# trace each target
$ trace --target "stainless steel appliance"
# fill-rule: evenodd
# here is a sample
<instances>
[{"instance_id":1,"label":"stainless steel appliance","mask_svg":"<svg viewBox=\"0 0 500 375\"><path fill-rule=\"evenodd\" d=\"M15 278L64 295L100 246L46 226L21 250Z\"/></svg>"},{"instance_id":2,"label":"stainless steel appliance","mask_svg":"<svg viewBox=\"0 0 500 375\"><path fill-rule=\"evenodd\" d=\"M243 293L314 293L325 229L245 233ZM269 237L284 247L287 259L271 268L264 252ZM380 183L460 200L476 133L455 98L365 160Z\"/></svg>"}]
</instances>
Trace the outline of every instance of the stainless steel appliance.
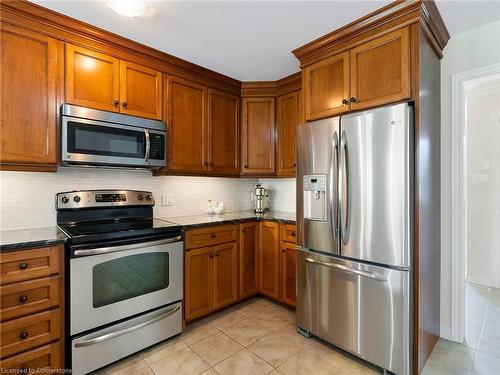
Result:
<instances>
[{"instance_id":1,"label":"stainless steel appliance","mask_svg":"<svg viewBox=\"0 0 500 375\"><path fill-rule=\"evenodd\" d=\"M75 191L56 194L57 224L69 237L67 252L67 312L67 357L75 374L85 374L181 332L182 325L183 271L183 257L182 226L153 218L154 199L150 192L123 190L102 190L98 191Z\"/></svg>"},{"instance_id":2,"label":"stainless steel appliance","mask_svg":"<svg viewBox=\"0 0 500 375\"><path fill-rule=\"evenodd\" d=\"M255 205L254 212L257 213L264 213L270 209L270 199L269 194L265 188L260 184L256 184L255 189Z\"/></svg>"},{"instance_id":3,"label":"stainless steel appliance","mask_svg":"<svg viewBox=\"0 0 500 375\"><path fill-rule=\"evenodd\" d=\"M410 309L411 284L412 190L411 192L413 115L412 107L405 103L304 124L298 127L297 200L297 323L303 334L312 334L396 374L409 374L411 367L411 329L412 325Z\"/></svg>"},{"instance_id":4,"label":"stainless steel appliance","mask_svg":"<svg viewBox=\"0 0 500 375\"><path fill-rule=\"evenodd\" d=\"M61 109L61 142L62 148L61 157L63 165L77 165L111 167L146 168L150 169L159 168L166 166L166 125L160 121L82 107L66 104L62 104Z\"/></svg>"}]
</instances>

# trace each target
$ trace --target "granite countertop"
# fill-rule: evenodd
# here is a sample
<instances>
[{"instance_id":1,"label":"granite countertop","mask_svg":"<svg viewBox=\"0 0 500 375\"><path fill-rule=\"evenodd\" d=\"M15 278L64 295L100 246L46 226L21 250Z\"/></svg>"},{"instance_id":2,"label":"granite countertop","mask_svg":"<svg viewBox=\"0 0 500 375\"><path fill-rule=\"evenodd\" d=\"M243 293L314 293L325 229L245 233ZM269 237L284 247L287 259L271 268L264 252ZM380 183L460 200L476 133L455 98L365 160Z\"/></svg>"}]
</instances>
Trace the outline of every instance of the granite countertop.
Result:
<instances>
[{"instance_id":1,"label":"granite countertop","mask_svg":"<svg viewBox=\"0 0 500 375\"><path fill-rule=\"evenodd\" d=\"M210 215L206 214L163 218L159 216L159 219L166 220L183 226L188 228L193 227L207 226L216 224L227 223L237 223L246 221L265 220L274 220L294 224L296 220L296 216L295 213L288 212L272 211L261 214L257 214L252 211L241 211L237 212L231 212L218 215Z\"/></svg>"},{"instance_id":2,"label":"granite countertop","mask_svg":"<svg viewBox=\"0 0 500 375\"><path fill-rule=\"evenodd\" d=\"M4 230L0 231L0 251L5 251L26 248L50 246L65 243L67 239L66 235L56 226L47 226L49 227L32 228L13 230Z\"/></svg>"}]
</instances>

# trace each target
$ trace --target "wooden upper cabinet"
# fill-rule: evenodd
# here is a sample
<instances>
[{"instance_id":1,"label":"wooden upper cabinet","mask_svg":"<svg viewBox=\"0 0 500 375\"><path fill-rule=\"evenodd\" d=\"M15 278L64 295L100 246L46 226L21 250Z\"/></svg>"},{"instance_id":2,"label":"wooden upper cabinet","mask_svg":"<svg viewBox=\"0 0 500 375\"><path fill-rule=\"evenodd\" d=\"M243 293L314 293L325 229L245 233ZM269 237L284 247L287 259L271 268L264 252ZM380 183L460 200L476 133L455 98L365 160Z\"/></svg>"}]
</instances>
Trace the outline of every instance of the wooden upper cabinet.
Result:
<instances>
[{"instance_id":1,"label":"wooden upper cabinet","mask_svg":"<svg viewBox=\"0 0 500 375\"><path fill-rule=\"evenodd\" d=\"M309 121L336 115L349 110L349 105L342 102L349 99L349 52L344 52L313 64L307 67L303 71L303 95L305 103L305 120Z\"/></svg>"},{"instance_id":2,"label":"wooden upper cabinet","mask_svg":"<svg viewBox=\"0 0 500 375\"><path fill-rule=\"evenodd\" d=\"M261 221L260 226L259 240L260 244L260 268L259 272L260 276L260 292L265 295L272 298L279 299L280 295L280 263L279 240L279 224L276 222Z\"/></svg>"},{"instance_id":3,"label":"wooden upper cabinet","mask_svg":"<svg viewBox=\"0 0 500 375\"><path fill-rule=\"evenodd\" d=\"M351 104L351 109L362 109L410 98L410 55L409 26L379 37L356 47L351 50L351 96L354 100Z\"/></svg>"},{"instance_id":4,"label":"wooden upper cabinet","mask_svg":"<svg viewBox=\"0 0 500 375\"><path fill-rule=\"evenodd\" d=\"M275 102L274 98L242 98L242 105L242 174L273 174L275 170Z\"/></svg>"},{"instance_id":5,"label":"wooden upper cabinet","mask_svg":"<svg viewBox=\"0 0 500 375\"><path fill-rule=\"evenodd\" d=\"M247 222L240 224L239 250L240 276L240 298L244 298L259 293L259 222Z\"/></svg>"},{"instance_id":6,"label":"wooden upper cabinet","mask_svg":"<svg viewBox=\"0 0 500 375\"><path fill-rule=\"evenodd\" d=\"M209 102L208 109L209 113L208 117L209 127L209 165L210 171L223 174L239 174L239 97L214 89L209 89L208 94Z\"/></svg>"},{"instance_id":7,"label":"wooden upper cabinet","mask_svg":"<svg viewBox=\"0 0 500 375\"><path fill-rule=\"evenodd\" d=\"M110 111L116 112L120 112L119 98L120 100L120 63L119 59L81 47L75 46L70 44L66 44L66 101L72 104Z\"/></svg>"},{"instance_id":8,"label":"wooden upper cabinet","mask_svg":"<svg viewBox=\"0 0 500 375\"><path fill-rule=\"evenodd\" d=\"M54 39L32 31L12 26L7 23L1 23L1 30L1 81L1 114L0 124L1 140L0 163L7 164L53 165L54 171L57 161L56 136L59 76L62 81L63 52L58 53L58 42Z\"/></svg>"},{"instance_id":9,"label":"wooden upper cabinet","mask_svg":"<svg viewBox=\"0 0 500 375\"><path fill-rule=\"evenodd\" d=\"M194 82L173 76L167 76L167 120L169 144L168 151L169 155L167 168L171 170L176 170L186 172L202 172L208 170L207 151L207 128L206 124L207 112L207 88Z\"/></svg>"},{"instance_id":10,"label":"wooden upper cabinet","mask_svg":"<svg viewBox=\"0 0 500 375\"><path fill-rule=\"evenodd\" d=\"M127 114L143 117L162 120L162 73L131 62L120 61L120 98L121 112Z\"/></svg>"},{"instance_id":11,"label":"wooden upper cabinet","mask_svg":"<svg viewBox=\"0 0 500 375\"><path fill-rule=\"evenodd\" d=\"M219 245L214 248L213 267L213 281L214 285L213 290L213 294L214 298L213 303L213 308L217 309L237 301L238 295L238 284L237 280L238 264L238 248L236 242L231 242L225 244Z\"/></svg>"},{"instance_id":12,"label":"wooden upper cabinet","mask_svg":"<svg viewBox=\"0 0 500 375\"><path fill-rule=\"evenodd\" d=\"M211 260L214 255L214 249L211 247L190 250L185 252L185 278L185 299L184 304L185 316L185 320L190 320L206 314L212 311L213 307L213 285L212 264Z\"/></svg>"},{"instance_id":13,"label":"wooden upper cabinet","mask_svg":"<svg viewBox=\"0 0 500 375\"><path fill-rule=\"evenodd\" d=\"M278 140L277 147L277 170L278 176L294 176L296 171L296 127L298 126L300 119L300 91L297 91L278 97L277 108L277 136Z\"/></svg>"}]
</instances>

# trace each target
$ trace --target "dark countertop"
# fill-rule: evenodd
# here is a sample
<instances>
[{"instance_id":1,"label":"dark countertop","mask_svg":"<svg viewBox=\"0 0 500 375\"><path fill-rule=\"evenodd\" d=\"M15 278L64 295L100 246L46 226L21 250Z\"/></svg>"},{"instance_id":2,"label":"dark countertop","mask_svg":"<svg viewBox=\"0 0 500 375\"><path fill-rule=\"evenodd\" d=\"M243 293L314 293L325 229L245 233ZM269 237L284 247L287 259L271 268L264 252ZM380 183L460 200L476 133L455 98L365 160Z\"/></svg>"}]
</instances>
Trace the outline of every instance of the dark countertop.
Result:
<instances>
[{"instance_id":1,"label":"dark countertop","mask_svg":"<svg viewBox=\"0 0 500 375\"><path fill-rule=\"evenodd\" d=\"M288 223L295 224L296 218L295 213L274 211L263 213L265 214L256 214L252 211L240 211L236 212L231 212L218 215L209 215L207 214L164 218L160 217L159 219L167 220L184 226L186 228L200 227L226 223L238 223L247 221L264 220L273 220Z\"/></svg>"},{"instance_id":2,"label":"dark countertop","mask_svg":"<svg viewBox=\"0 0 500 375\"><path fill-rule=\"evenodd\" d=\"M66 235L56 226L50 226L46 227L21 229L15 230L6 230L0 231L0 251L8 251L12 250L30 248L50 246L65 243L67 239ZM288 223L295 224L295 213L274 211L268 212L264 214L256 214L252 211L240 211L214 215L196 215L175 217L159 218L188 228L208 226L225 223L239 223L247 221L264 220L273 220Z\"/></svg>"},{"instance_id":3,"label":"dark countertop","mask_svg":"<svg viewBox=\"0 0 500 375\"><path fill-rule=\"evenodd\" d=\"M5 251L28 248L50 246L65 243L67 239L65 234L55 226L49 226L47 227L22 229L16 230L4 230L0 231L0 251Z\"/></svg>"}]
</instances>

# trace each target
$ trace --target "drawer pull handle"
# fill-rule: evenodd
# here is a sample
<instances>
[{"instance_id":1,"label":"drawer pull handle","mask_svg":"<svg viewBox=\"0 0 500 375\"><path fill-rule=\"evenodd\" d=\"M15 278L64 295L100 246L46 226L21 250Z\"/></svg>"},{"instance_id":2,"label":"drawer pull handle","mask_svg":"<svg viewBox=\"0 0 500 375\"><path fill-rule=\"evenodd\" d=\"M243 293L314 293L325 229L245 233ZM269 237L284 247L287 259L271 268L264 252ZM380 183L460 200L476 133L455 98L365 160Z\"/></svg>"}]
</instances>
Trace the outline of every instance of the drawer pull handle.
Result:
<instances>
[{"instance_id":1,"label":"drawer pull handle","mask_svg":"<svg viewBox=\"0 0 500 375\"><path fill-rule=\"evenodd\" d=\"M28 264L25 262L19 264L19 269L24 270L28 268Z\"/></svg>"},{"instance_id":2,"label":"drawer pull handle","mask_svg":"<svg viewBox=\"0 0 500 375\"><path fill-rule=\"evenodd\" d=\"M27 331L23 331L22 333L21 331L20 338L24 340L25 339L29 336L29 333Z\"/></svg>"},{"instance_id":3,"label":"drawer pull handle","mask_svg":"<svg viewBox=\"0 0 500 375\"><path fill-rule=\"evenodd\" d=\"M22 294L21 296L20 294L19 301L22 303L26 303L28 300L28 296L26 294Z\"/></svg>"},{"instance_id":4,"label":"drawer pull handle","mask_svg":"<svg viewBox=\"0 0 500 375\"><path fill-rule=\"evenodd\" d=\"M216 238L216 234L215 233L211 233L211 238L215 239Z\"/></svg>"}]
</instances>

